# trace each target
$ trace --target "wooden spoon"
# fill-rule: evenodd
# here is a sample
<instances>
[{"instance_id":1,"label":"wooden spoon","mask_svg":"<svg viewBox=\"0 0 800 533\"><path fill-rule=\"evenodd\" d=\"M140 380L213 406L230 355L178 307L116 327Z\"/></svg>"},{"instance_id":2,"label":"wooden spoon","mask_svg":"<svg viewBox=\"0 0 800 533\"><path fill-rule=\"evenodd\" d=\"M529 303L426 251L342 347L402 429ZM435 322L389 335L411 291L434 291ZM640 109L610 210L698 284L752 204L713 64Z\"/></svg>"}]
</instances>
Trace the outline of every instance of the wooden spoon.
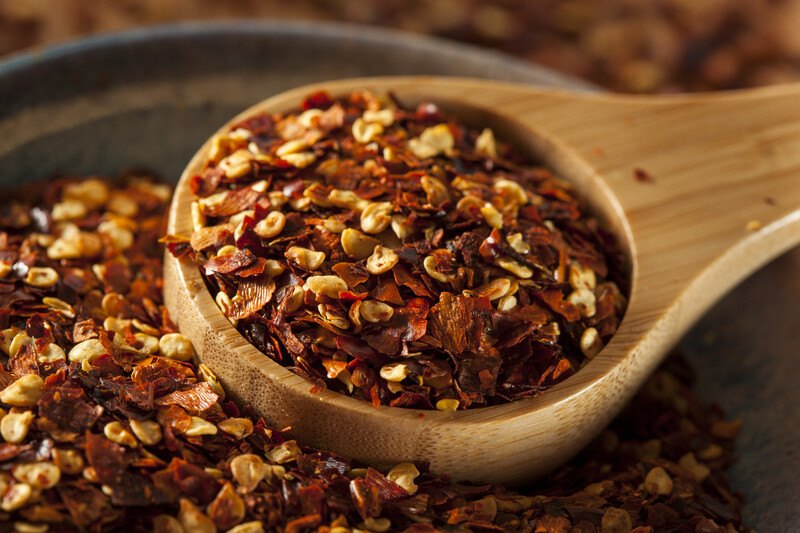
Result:
<instances>
[{"instance_id":1,"label":"wooden spoon","mask_svg":"<svg viewBox=\"0 0 800 533\"><path fill-rule=\"evenodd\" d=\"M628 249L631 266L632 288L628 310L619 330L603 351L573 376L537 397L508 404L451 413L378 407L329 391L311 393L311 384L262 355L232 327L214 303L195 264L182 263L167 255L165 270L165 299L173 317L194 343L200 360L210 366L233 397L250 404L276 427L292 426L291 433L306 443L381 467L404 461L429 461L433 471L462 479L509 484L528 482L566 461L596 436L637 390L688 327L724 293L765 262L800 242L800 84L720 94L648 97L569 93L513 84L460 78L399 77L336 81L292 90L255 105L228 124L260 111L277 112L297 108L303 96L322 88L340 96L360 88L380 93L391 90L407 106L429 100L457 113L472 127L492 126L499 138L511 140L533 153L573 183ZM170 234L191 234L189 179L201 169L211 144L206 143L189 163L177 187L169 222ZM737 364L721 359L720 365Z\"/></svg>"}]
</instances>

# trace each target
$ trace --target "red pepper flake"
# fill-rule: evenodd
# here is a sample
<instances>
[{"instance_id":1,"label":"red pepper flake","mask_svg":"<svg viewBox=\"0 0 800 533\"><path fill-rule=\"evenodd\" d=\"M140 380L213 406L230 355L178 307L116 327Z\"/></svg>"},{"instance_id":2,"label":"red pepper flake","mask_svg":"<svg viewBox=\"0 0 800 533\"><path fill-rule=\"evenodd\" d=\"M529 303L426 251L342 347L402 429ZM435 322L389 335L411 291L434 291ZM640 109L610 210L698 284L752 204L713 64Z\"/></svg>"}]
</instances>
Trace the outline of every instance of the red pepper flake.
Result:
<instances>
[{"instance_id":1,"label":"red pepper flake","mask_svg":"<svg viewBox=\"0 0 800 533\"><path fill-rule=\"evenodd\" d=\"M656 180L645 170L639 167L635 167L633 172L635 180L641 183L652 183Z\"/></svg>"}]
</instances>

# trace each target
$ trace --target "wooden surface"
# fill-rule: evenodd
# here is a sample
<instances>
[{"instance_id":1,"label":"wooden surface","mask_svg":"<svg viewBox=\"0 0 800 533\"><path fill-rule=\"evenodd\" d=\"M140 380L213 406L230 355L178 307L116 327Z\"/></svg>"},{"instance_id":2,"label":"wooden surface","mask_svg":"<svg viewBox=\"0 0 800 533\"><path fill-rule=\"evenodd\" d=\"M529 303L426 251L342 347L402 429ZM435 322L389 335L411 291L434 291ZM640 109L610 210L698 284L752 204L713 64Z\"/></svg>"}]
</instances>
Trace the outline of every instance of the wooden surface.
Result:
<instances>
[{"instance_id":1,"label":"wooden surface","mask_svg":"<svg viewBox=\"0 0 800 533\"><path fill-rule=\"evenodd\" d=\"M201 359L216 371L232 395L249 402L278 428L289 425L302 441L382 466L406 460L428 460L435 471L448 473L457 478L513 484L527 482L571 457L605 426L677 339L713 302L754 269L800 241L800 87L794 85L716 95L645 98L571 94L478 80L430 78L386 78L333 82L283 93L249 110L286 110L296 106L304 94L321 87L341 95L355 88L391 89L406 103L429 99L462 114L471 125L489 124L502 136L536 153L563 176L573 181L629 248L633 282L629 308L620 329L606 348L577 374L538 397L505 405L452 413L380 408L332 392L310 393L310 384L262 355L231 326L213 302L195 266L167 258L165 275L167 304L183 331L193 339ZM169 231L190 234L188 178L202 166L207 147L203 147L188 166L174 197ZM644 169L653 179L651 183L634 179L634 168ZM747 228L757 221L762 227L756 232Z\"/></svg>"}]
</instances>

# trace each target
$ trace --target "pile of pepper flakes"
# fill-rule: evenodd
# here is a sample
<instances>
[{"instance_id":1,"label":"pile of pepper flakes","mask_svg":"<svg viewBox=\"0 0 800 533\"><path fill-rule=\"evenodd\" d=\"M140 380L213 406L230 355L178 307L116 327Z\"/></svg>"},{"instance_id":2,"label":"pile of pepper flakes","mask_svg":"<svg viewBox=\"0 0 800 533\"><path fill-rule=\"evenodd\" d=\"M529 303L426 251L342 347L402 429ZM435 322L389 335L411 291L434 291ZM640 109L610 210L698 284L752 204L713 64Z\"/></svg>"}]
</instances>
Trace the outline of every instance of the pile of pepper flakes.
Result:
<instances>
[{"instance_id":1,"label":"pile of pepper flakes","mask_svg":"<svg viewBox=\"0 0 800 533\"><path fill-rule=\"evenodd\" d=\"M660 370L609 430L576 459L524 494L498 487L459 485L427 472L425 466L402 463L387 472L364 468L332 453L310 449L286 437L226 397L210 368L194 365L192 344L177 332L162 304L162 233L170 189L143 177L128 177L115 186L96 178L53 181L29 191L23 200L6 200L0 210L0 532L86 531L232 532L475 531L567 532L740 531L740 496L731 493L724 471L730 463L738 424L724 421L719 411L702 405L689 390L684 368Z\"/></svg>"},{"instance_id":2,"label":"pile of pepper flakes","mask_svg":"<svg viewBox=\"0 0 800 533\"><path fill-rule=\"evenodd\" d=\"M197 198L192 204L193 234L171 237L170 249L177 255L190 255L197 262L220 309L260 351L317 385L380 405L449 411L502 403L532 396L570 376L600 351L617 329L626 304L621 255L613 240L585 210L571 186L543 167L524 163L507 145L497 142L491 129L473 130L428 102L408 110L391 98L359 90L337 101L322 91L304 99L301 111L285 114L259 114L246 118L214 138L204 169L189 182Z\"/></svg>"}]
</instances>

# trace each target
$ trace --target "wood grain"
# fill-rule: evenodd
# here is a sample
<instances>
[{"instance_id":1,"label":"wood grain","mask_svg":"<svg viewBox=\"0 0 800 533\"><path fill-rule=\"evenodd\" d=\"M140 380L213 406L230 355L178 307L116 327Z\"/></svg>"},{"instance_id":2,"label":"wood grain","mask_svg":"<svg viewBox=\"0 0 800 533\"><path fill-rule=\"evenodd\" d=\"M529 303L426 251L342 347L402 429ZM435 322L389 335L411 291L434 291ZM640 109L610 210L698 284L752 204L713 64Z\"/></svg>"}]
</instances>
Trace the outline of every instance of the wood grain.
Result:
<instances>
[{"instance_id":1,"label":"wood grain","mask_svg":"<svg viewBox=\"0 0 800 533\"><path fill-rule=\"evenodd\" d=\"M792 85L721 94L662 97L583 95L473 79L403 77L345 80L300 88L266 100L234 119L262 110L283 111L296 107L303 95L322 88L341 95L357 88L394 91L404 103L432 100L464 116L467 123L492 125L501 137L517 141L574 183L626 246L630 256L632 283L629 308L619 330L607 347L578 373L541 396L504 405L450 413L382 407L377 410L367 403L328 391L311 394L311 385L258 352L229 324L208 293L196 266L165 258L165 298L171 313L194 343L201 360L212 367L233 397L250 403L276 427L288 426L304 442L382 467L405 461L430 461L432 470L460 479L511 484L526 483L552 469L579 451L609 422L688 327L725 292L765 262L800 242L800 86ZM172 204L168 231L188 235L191 231L187 179L198 171L206 157L208 145L201 148L186 168ZM644 169L653 180L645 183L634 178L634 169ZM757 221L760 230L747 229Z\"/></svg>"}]
</instances>

